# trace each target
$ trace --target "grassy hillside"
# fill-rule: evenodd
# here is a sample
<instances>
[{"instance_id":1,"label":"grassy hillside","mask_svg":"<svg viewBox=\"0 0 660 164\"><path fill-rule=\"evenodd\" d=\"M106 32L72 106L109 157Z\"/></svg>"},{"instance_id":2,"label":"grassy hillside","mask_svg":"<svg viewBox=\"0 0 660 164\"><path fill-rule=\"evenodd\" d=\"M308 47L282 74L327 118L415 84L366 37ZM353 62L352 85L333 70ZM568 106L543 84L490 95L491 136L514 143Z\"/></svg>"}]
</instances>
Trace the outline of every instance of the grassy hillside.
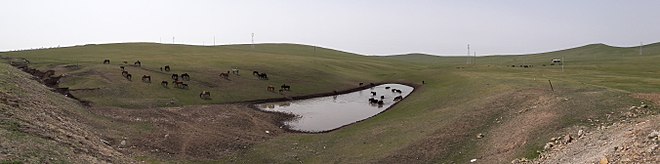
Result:
<instances>
[{"instance_id":1,"label":"grassy hillside","mask_svg":"<svg viewBox=\"0 0 660 164\"><path fill-rule=\"evenodd\" d=\"M631 93L658 93L660 44L646 46L644 55L640 56L636 48L621 48L602 45L591 45L561 51L530 55L478 57L475 64L465 65L465 57L440 57L416 54L386 57L369 57L316 47L288 44L231 45L208 47L143 43L117 44L93 45L42 50L0 53L0 56L22 57L31 61L31 65L41 69L55 69L57 74L65 74L60 86L76 89L89 88L101 88L97 90L73 92L77 97L92 101L94 108L104 106L141 109L154 107L227 103L279 97L284 95L265 91L268 85L278 86L284 83L293 86L289 96L328 92L356 87L359 82L395 82L419 84L415 92L405 100L386 112L370 119L329 133L315 134L285 133L263 141L250 144L248 148L213 159L199 159L205 161L253 163L289 163L297 161L319 163L363 163L368 162L391 163L436 163L451 162L464 163L473 158L495 161L493 163L509 163L513 158L534 157L549 138L567 133L566 128L578 125L592 127L610 123L618 118L607 116L620 113L640 100L629 97ZM162 88L158 82L169 78L170 73L185 73L191 74L190 89ZM119 68L124 60L130 63L140 59L142 67L126 66L134 77L132 82L121 77ZM233 67L241 69L240 76L231 75L228 81L217 76ZM254 70L268 73L270 80L259 80L250 74ZM212 91L212 100L201 100L197 96L202 89ZM564 68L558 65L549 66L551 58L564 58ZM139 78L143 74L152 75L152 83L142 83ZM172 65L172 72L161 72L158 67ZM530 63L532 68L510 67ZM483 140L474 138L479 133L487 134ZM166 160L195 161L199 160L186 158ZM108 65L101 64L105 58L113 61ZM159 157L146 155L151 160L159 161ZM548 79L554 86L554 91L550 90ZM595 123L587 120L602 120Z\"/></svg>"}]
</instances>

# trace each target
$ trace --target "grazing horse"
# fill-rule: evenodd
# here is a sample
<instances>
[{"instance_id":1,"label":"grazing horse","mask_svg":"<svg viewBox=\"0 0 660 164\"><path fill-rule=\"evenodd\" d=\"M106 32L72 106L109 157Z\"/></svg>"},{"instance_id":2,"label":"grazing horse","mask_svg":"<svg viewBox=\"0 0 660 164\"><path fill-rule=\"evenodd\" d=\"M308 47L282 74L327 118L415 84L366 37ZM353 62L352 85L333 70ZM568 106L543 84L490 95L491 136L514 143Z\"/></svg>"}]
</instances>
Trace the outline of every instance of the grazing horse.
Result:
<instances>
[{"instance_id":1,"label":"grazing horse","mask_svg":"<svg viewBox=\"0 0 660 164\"><path fill-rule=\"evenodd\" d=\"M110 60L109 59L105 59L103 62L103 64L110 64Z\"/></svg>"},{"instance_id":2,"label":"grazing horse","mask_svg":"<svg viewBox=\"0 0 660 164\"><path fill-rule=\"evenodd\" d=\"M151 83L151 77L148 75L143 75L142 77L142 81L146 82Z\"/></svg>"},{"instance_id":3,"label":"grazing horse","mask_svg":"<svg viewBox=\"0 0 660 164\"><path fill-rule=\"evenodd\" d=\"M161 84L163 87L167 87L168 86L168 82L164 80L161 82Z\"/></svg>"},{"instance_id":4,"label":"grazing horse","mask_svg":"<svg viewBox=\"0 0 660 164\"><path fill-rule=\"evenodd\" d=\"M403 99L404 98L400 95L396 97L392 100L395 101L399 101Z\"/></svg>"},{"instance_id":5,"label":"grazing horse","mask_svg":"<svg viewBox=\"0 0 660 164\"><path fill-rule=\"evenodd\" d=\"M124 64L127 64L129 62L127 61L123 61Z\"/></svg>"},{"instance_id":6,"label":"grazing horse","mask_svg":"<svg viewBox=\"0 0 660 164\"><path fill-rule=\"evenodd\" d=\"M141 65L141 63L138 59L135 63L134 61L134 65L138 66L139 68Z\"/></svg>"},{"instance_id":7,"label":"grazing horse","mask_svg":"<svg viewBox=\"0 0 660 164\"><path fill-rule=\"evenodd\" d=\"M179 75L177 74L172 74L171 78L176 81L179 79Z\"/></svg>"},{"instance_id":8,"label":"grazing horse","mask_svg":"<svg viewBox=\"0 0 660 164\"><path fill-rule=\"evenodd\" d=\"M211 94L210 93L209 91L202 91L199 95L199 97L206 100L210 99Z\"/></svg>"},{"instance_id":9,"label":"grazing horse","mask_svg":"<svg viewBox=\"0 0 660 164\"><path fill-rule=\"evenodd\" d=\"M163 67L160 67L160 71L162 72L163 71Z\"/></svg>"},{"instance_id":10,"label":"grazing horse","mask_svg":"<svg viewBox=\"0 0 660 164\"><path fill-rule=\"evenodd\" d=\"M120 66L120 68L123 72L125 69L125 67L124 66Z\"/></svg>"},{"instance_id":11,"label":"grazing horse","mask_svg":"<svg viewBox=\"0 0 660 164\"><path fill-rule=\"evenodd\" d=\"M169 65L165 65L164 68L165 71L169 72L171 70Z\"/></svg>"},{"instance_id":12,"label":"grazing horse","mask_svg":"<svg viewBox=\"0 0 660 164\"><path fill-rule=\"evenodd\" d=\"M281 84L281 89L287 91L291 90L290 89L290 86L289 86L285 84L283 84L282 86Z\"/></svg>"},{"instance_id":13,"label":"grazing horse","mask_svg":"<svg viewBox=\"0 0 660 164\"><path fill-rule=\"evenodd\" d=\"M181 88L184 89L188 89L188 84L181 84Z\"/></svg>"},{"instance_id":14,"label":"grazing horse","mask_svg":"<svg viewBox=\"0 0 660 164\"><path fill-rule=\"evenodd\" d=\"M422 84L425 84L425 81L422 81Z\"/></svg>"},{"instance_id":15,"label":"grazing horse","mask_svg":"<svg viewBox=\"0 0 660 164\"><path fill-rule=\"evenodd\" d=\"M124 77L129 74L128 71L124 71L126 70L122 71L122 76L124 76Z\"/></svg>"},{"instance_id":16,"label":"grazing horse","mask_svg":"<svg viewBox=\"0 0 660 164\"><path fill-rule=\"evenodd\" d=\"M261 73L258 75L259 79L266 80L268 80L268 77L266 73Z\"/></svg>"},{"instance_id":17,"label":"grazing horse","mask_svg":"<svg viewBox=\"0 0 660 164\"><path fill-rule=\"evenodd\" d=\"M176 81L176 80L172 82L173 85L174 83L175 87L180 88L182 88L184 83L181 81Z\"/></svg>"},{"instance_id":18,"label":"grazing horse","mask_svg":"<svg viewBox=\"0 0 660 164\"><path fill-rule=\"evenodd\" d=\"M275 87L274 87L271 85L270 84L267 88L267 92L268 91L274 92L275 91Z\"/></svg>"},{"instance_id":19,"label":"grazing horse","mask_svg":"<svg viewBox=\"0 0 660 164\"><path fill-rule=\"evenodd\" d=\"M390 89L390 87L385 87L385 89Z\"/></svg>"},{"instance_id":20,"label":"grazing horse","mask_svg":"<svg viewBox=\"0 0 660 164\"><path fill-rule=\"evenodd\" d=\"M220 75L219 76L225 79L229 79L229 74L227 73L220 73Z\"/></svg>"},{"instance_id":21,"label":"grazing horse","mask_svg":"<svg viewBox=\"0 0 660 164\"><path fill-rule=\"evenodd\" d=\"M374 98L369 98L369 103L373 104L377 104L379 100L378 100Z\"/></svg>"},{"instance_id":22,"label":"grazing horse","mask_svg":"<svg viewBox=\"0 0 660 164\"><path fill-rule=\"evenodd\" d=\"M359 86L361 86L365 84L361 82L360 84L359 82Z\"/></svg>"},{"instance_id":23,"label":"grazing horse","mask_svg":"<svg viewBox=\"0 0 660 164\"><path fill-rule=\"evenodd\" d=\"M182 80L186 80L189 81L190 80L190 76L186 73L185 73L181 75Z\"/></svg>"},{"instance_id":24,"label":"grazing horse","mask_svg":"<svg viewBox=\"0 0 660 164\"><path fill-rule=\"evenodd\" d=\"M239 70L235 68L232 68L231 71L232 74L239 75Z\"/></svg>"},{"instance_id":25,"label":"grazing horse","mask_svg":"<svg viewBox=\"0 0 660 164\"><path fill-rule=\"evenodd\" d=\"M130 81L132 79L132 75L130 73L126 75L126 79L128 79Z\"/></svg>"},{"instance_id":26,"label":"grazing horse","mask_svg":"<svg viewBox=\"0 0 660 164\"><path fill-rule=\"evenodd\" d=\"M381 100L386 98L383 96L380 97Z\"/></svg>"},{"instance_id":27,"label":"grazing horse","mask_svg":"<svg viewBox=\"0 0 660 164\"><path fill-rule=\"evenodd\" d=\"M376 92L372 92L374 91L371 92L372 96L376 96Z\"/></svg>"},{"instance_id":28,"label":"grazing horse","mask_svg":"<svg viewBox=\"0 0 660 164\"><path fill-rule=\"evenodd\" d=\"M253 75L255 76L259 76L261 74L257 71L253 71Z\"/></svg>"}]
</instances>

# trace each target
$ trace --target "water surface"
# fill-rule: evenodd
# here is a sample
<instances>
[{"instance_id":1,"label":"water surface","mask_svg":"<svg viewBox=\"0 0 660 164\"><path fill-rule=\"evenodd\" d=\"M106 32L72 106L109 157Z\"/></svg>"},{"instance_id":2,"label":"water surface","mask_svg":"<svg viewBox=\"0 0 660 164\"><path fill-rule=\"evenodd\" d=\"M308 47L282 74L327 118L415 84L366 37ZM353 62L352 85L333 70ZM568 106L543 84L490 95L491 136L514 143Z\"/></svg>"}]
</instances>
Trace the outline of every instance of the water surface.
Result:
<instances>
[{"instance_id":1,"label":"water surface","mask_svg":"<svg viewBox=\"0 0 660 164\"><path fill-rule=\"evenodd\" d=\"M289 113L299 116L295 119L284 123L294 130L310 132L318 132L331 130L362 120L366 119L380 113L388 108L395 103L394 98L398 96L406 97L412 92L414 88L409 86L398 84L384 84L367 89L350 93L332 96L323 97L301 100L282 102L259 104L257 106L260 110ZM382 105L369 103L369 98L375 98L379 100L384 96ZM403 92L399 93L392 92L392 89L397 89ZM376 92L376 96L373 96L371 92Z\"/></svg>"}]
</instances>

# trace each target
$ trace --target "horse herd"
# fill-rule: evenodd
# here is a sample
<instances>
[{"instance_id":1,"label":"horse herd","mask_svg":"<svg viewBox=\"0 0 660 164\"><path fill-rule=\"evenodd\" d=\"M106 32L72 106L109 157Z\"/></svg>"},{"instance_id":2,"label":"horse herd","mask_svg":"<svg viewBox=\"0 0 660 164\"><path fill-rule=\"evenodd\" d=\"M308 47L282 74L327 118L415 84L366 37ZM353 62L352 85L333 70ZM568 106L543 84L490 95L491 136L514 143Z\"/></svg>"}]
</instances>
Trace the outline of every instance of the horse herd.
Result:
<instances>
[{"instance_id":1,"label":"horse herd","mask_svg":"<svg viewBox=\"0 0 660 164\"><path fill-rule=\"evenodd\" d=\"M375 98L377 97L377 92L371 91L371 96L368 100L370 104L375 105L381 106L384 104L385 96L383 95L379 96L380 99ZM385 87L386 90L390 90L393 93L403 94L401 90L389 87ZM399 101L403 99L403 95L399 95L395 97L394 96L393 101ZM373 89L374 85L375 84L371 83L371 89ZM363 85L363 83L360 83L360 85Z\"/></svg>"},{"instance_id":2,"label":"horse herd","mask_svg":"<svg viewBox=\"0 0 660 164\"><path fill-rule=\"evenodd\" d=\"M178 74L171 74L172 83L176 88L183 89L188 89L188 85L182 81L190 81L190 76L187 72L180 75ZM219 76L224 79L229 80L229 75L233 74L240 77L238 68L232 68L225 73L220 73ZM127 71L125 66L120 66L122 76L128 80L132 82L132 75ZM255 71L253 71L253 76L255 76L260 80L268 80L268 76L266 73ZM210 99L210 91L202 91L199 95L200 98L205 99ZM285 91L290 91L291 86L284 84L280 86L279 94L281 94ZM150 75L142 75L142 81L146 83L151 83L152 79ZM172 68L168 65L164 65L166 66L160 67L160 71L170 72ZM161 81L161 86L167 88L170 83L166 80ZM266 90L273 92L276 90L273 86L269 85ZM138 59L133 65L133 66L137 67L141 67L141 63ZM110 64L110 59L105 59L102 64ZM128 64L127 60L122 62L125 64Z\"/></svg>"}]
</instances>

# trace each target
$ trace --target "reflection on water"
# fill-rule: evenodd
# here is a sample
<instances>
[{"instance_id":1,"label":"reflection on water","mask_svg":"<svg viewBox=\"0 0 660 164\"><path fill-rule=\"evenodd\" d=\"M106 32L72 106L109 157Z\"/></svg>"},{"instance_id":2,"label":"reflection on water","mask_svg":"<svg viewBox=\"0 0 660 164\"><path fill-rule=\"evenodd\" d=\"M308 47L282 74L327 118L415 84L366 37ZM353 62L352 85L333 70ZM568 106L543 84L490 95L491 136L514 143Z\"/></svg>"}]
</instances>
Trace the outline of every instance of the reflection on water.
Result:
<instances>
[{"instance_id":1,"label":"reflection on water","mask_svg":"<svg viewBox=\"0 0 660 164\"><path fill-rule=\"evenodd\" d=\"M413 87L399 84L384 84L372 88L346 94L302 100L261 104L257 105L261 110L289 113L297 115L297 119L290 121L284 123L292 129L301 131L314 132L326 131L338 128L342 126L368 118L381 112L394 104L397 97L404 98L413 91ZM375 100L375 103L370 103L370 99Z\"/></svg>"}]
</instances>

